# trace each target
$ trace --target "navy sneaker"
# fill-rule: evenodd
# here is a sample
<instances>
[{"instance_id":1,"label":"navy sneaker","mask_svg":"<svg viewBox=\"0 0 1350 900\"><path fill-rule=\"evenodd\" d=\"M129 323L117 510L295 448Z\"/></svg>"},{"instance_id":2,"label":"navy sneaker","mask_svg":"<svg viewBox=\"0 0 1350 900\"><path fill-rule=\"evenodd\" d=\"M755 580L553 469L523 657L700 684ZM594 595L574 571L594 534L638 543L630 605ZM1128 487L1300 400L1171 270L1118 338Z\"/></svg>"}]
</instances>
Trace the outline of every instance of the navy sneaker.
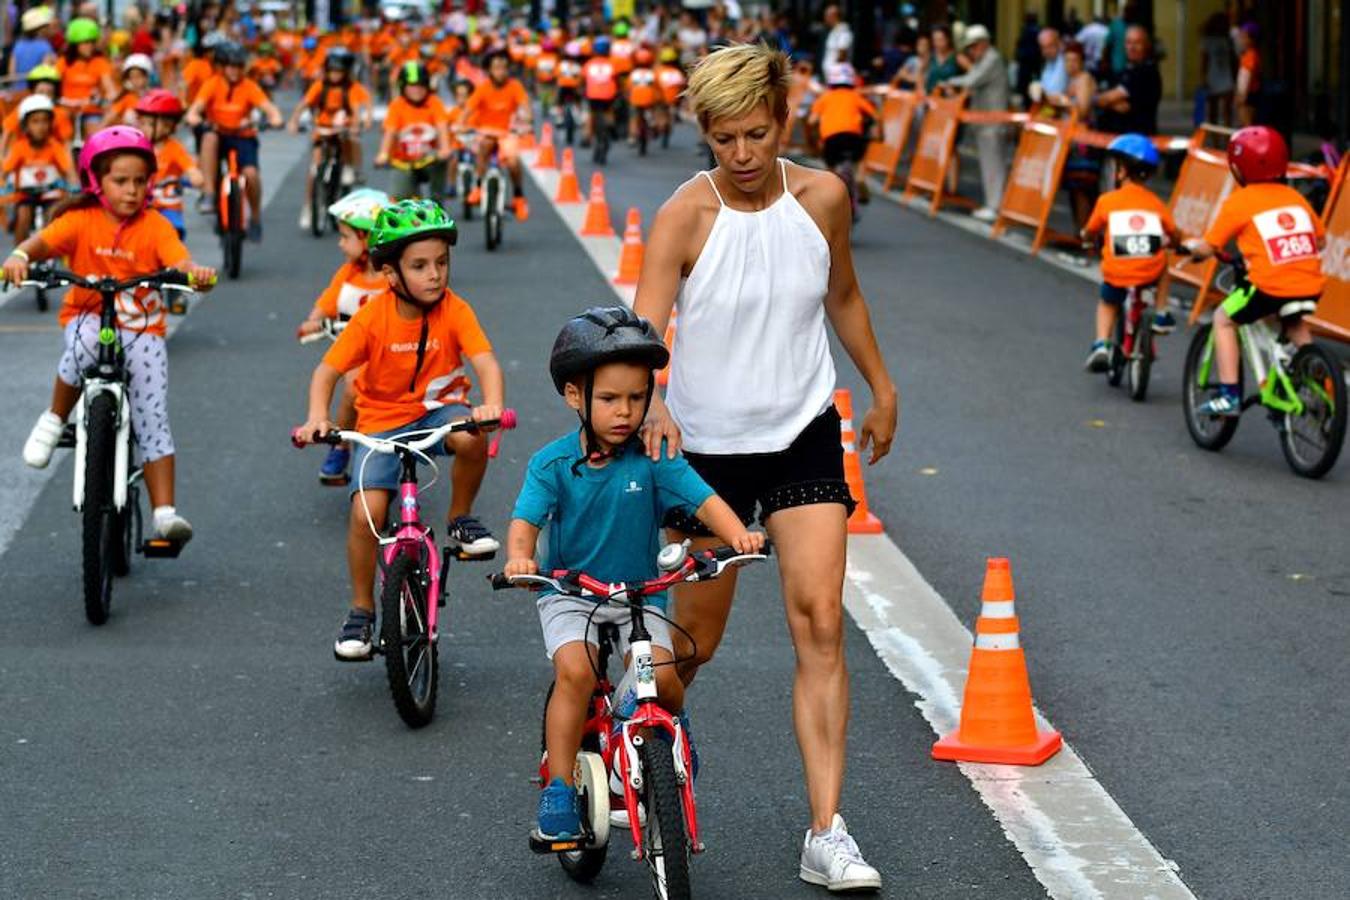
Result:
<instances>
[{"instance_id":1,"label":"navy sneaker","mask_svg":"<svg viewBox=\"0 0 1350 900\"><path fill-rule=\"evenodd\" d=\"M335 657L341 661L366 661L372 658L375 615L373 611L352 608L345 619L334 647Z\"/></svg>"},{"instance_id":2,"label":"navy sneaker","mask_svg":"<svg viewBox=\"0 0 1350 900\"><path fill-rule=\"evenodd\" d=\"M1153 332L1159 334L1169 334L1173 332L1177 325L1176 318L1170 310L1166 310L1155 314L1152 326Z\"/></svg>"},{"instance_id":3,"label":"navy sneaker","mask_svg":"<svg viewBox=\"0 0 1350 900\"><path fill-rule=\"evenodd\" d=\"M483 556L495 553L500 547L500 543L478 519L471 515L456 517L448 523L447 542L464 556Z\"/></svg>"},{"instance_id":4,"label":"navy sneaker","mask_svg":"<svg viewBox=\"0 0 1350 900\"><path fill-rule=\"evenodd\" d=\"M327 454L320 469L320 479L322 483L329 485L345 485L350 480L347 473L351 452L346 446L332 446Z\"/></svg>"},{"instance_id":5,"label":"navy sneaker","mask_svg":"<svg viewBox=\"0 0 1350 900\"><path fill-rule=\"evenodd\" d=\"M246 235L248 240L253 243L261 243L263 235L263 231L261 223L257 221L253 221L248 226Z\"/></svg>"},{"instance_id":6,"label":"navy sneaker","mask_svg":"<svg viewBox=\"0 0 1350 900\"><path fill-rule=\"evenodd\" d=\"M1108 369L1110 358L1110 346L1107 341L1097 340L1092 345L1084 366L1086 371L1094 373L1103 373Z\"/></svg>"},{"instance_id":7,"label":"navy sneaker","mask_svg":"<svg viewBox=\"0 0 1350 900\"><path fill-rule=\"evenodd\" d=\"M544 840L572 839L581 837L581 826L578 808L578 796L575 788L566 784L559 778L553 778L541 793L538 806L537 829L538 836Z\"/></svg>"},{"instance_id":8,"label":"navy sneaker","mask_svg":"<svg viewBox=\"0 0 1350 900\"><path fill-rule=\"evenodd\" d=\"M1222 418L1232 418L1240 416L1242 411L1240 400L1227 393L1219 393L1195 409L1198 414Z\"/></svg>"}]
</instances>

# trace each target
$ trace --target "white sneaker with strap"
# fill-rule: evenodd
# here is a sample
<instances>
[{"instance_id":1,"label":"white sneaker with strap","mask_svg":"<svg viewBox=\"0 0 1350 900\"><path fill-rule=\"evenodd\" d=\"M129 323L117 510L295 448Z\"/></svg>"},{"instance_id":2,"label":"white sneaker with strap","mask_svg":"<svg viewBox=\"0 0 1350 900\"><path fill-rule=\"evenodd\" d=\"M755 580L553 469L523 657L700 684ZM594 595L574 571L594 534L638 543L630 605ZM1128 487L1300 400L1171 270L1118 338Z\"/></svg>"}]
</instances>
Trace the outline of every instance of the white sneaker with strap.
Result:
<instances>
[{"instance_id":1,"label":"white sneaker with strap","mask_svg":"<svg viewBox=\"0 0 1350 900\"><path fill-rule=\"evenodd\" d=\"M818 835L811 829L807 830L800 862L799 876L803 881L825 887L831 891L878 890L881 886L881 875L864 860L856 843L849 834L842 816L837 813L833 816L830 830Z\"/></svg>"},{"instance_id":2,"label":"white sneaker with strap","mask_svg":"<svg viewBox=\"0 0 1350 900\"><path fill-rule=\"evenodd\" d=\"M47 466L60 439L64 428L64 420L49 410L44 410L35 424L23 447L23 459L28 466L41 469Z\"/></svg>"}]
</instances>

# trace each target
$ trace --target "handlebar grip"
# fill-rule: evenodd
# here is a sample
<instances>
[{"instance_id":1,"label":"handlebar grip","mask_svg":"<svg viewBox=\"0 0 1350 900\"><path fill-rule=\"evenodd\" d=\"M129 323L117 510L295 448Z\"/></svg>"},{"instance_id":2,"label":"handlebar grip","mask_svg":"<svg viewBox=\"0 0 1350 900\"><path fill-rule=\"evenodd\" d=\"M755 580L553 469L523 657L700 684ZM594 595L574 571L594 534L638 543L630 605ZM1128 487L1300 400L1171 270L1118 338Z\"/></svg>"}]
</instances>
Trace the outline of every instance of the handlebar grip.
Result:
<instances>
[{"instance_id":1,"label":"handlebar grip","mask_svg":"<svg viewBox=\"0 0 1350 900\"><path fill-rule=\"evenodd\" d=\"M290 437L293 446L298 449L302 449L309 444L318 444L337 445L342 443L342 439L336 431L331 431L321 436L317 434L311 435L311 440L307 441L302 440L302 428L296 428L292 430Z\"/></svg>"},{"instance_id":2,"label":"handlebar grip","mask_svg":"<svg viewBox=\"0 0 1350 900\"><path fill-rule=\"evenodd\" d=\"M503 573L498 572L487 576L493 590L502 590L515 587L508 577Z\"/></svg>"}]
</instances>

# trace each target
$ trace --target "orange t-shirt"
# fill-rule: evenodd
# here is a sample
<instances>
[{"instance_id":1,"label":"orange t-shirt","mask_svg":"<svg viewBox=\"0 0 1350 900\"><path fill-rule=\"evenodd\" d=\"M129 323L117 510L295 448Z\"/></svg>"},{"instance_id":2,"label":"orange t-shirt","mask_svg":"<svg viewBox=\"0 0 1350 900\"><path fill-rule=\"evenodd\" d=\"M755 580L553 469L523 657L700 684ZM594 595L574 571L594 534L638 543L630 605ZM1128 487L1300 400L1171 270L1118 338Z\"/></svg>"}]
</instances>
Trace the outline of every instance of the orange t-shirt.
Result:
<instances>
[{"instance_id":1,"label":"orange t-shirt","mask_svg":"<svg viewBox=\"0 0 1350 900\"><path fill-rule=\"evenodd\" d=\"M1120 188L1102 195L1098 199L1085 228L1090 234L1105 233L1102 256L1102 277L1106 284L1117 287L1137 287L1155 284L1160 279L1166 267L1165 238L1178 232L1173 217L1164 202L1145 186L1134 183L1126 183Z\"/></svg>"},{"instance_id":2,"label":"orange t-shirt","mask_svg":"<svg viewBox=\"0 0 1350 900\"><path fill-rule=\"evenodd\" d=\"M260 81L265 79L278 77L283 71L282 63L274 57L260 57L251 64L248 71L249 76Z\"/></svg>"},{"instance_id":3,"label":"orange t-shirt","mask_svg":"<svg viewBox=\"0 0 1350 900\"><path fill-rule=\"evenodd\" d=\"M609 57L593 57L582 66L582 77L585 84L585 96L588 100L609 101L614 100L618 93L617 72Z\"/></svg>"},{"instance_id":4,"label":"orange t-shirt","mask_svg":"<svg viewBox=\"0 0 1350 900\"><path fill-rule=\"evenodd\" d=\"M124 279L180 265L191 257L170 222L159 211L147 210L124 222L117 221L99 205L69 210L46 226L38 235L54 257L68 257L71 269L80 274ZM165 331L166 310L158 292L140 289L132 296L126 292L117 298L119 328L163 336ZM96 291L74 286L66 293L59 318L63 326L85 314L99 315L101 297Z\"/></svg>"},{"instance_id":5,"label":"orange t-shirt","mask_svg":"<svg viewBox=\"0 0 1350 900\"><path fill-rule=\"evenodd\" d=\"M874 105L854 88L830 88L812 103L811 116L819 118L819 136L822 141L837 134L862 134L864 129L864 117L870 117L874 119L878 116Z\"/></svg>"},{"instance_id":6,"label":"orange t-shirt","mask_svg":"<svg viewBox=\"0 0 1350 900\"><path fill-rule=\"evenodd\" d=\"M553 83L557 78L559 57L556 53L540 51L535 61L535 76L538 83L543 84Z\"/></svg>"},{"instance_id":7,"label":"orange t-shirt","mask_svg":"<svg viewBox=\"0 0 1350 900\"><path fill-rule=\"evenodd\" d=\"M365 266L347 261L338 269L328 285L316 301L315 308L325 317L331 319L349 319L372 298L389 290L389 280L380 272L369 273Z\"/></svg>"},{"instance_id":8,"label":"orange t-shirt","mask_svg":"<svg viewBox=\"0 0 1350 900\"><path fill-rule=\"evenodd\" d=\"M1249 71L1248 97L1254 95L1260 87L1260 57L1258 51L1254 48L1248 48L1241 56L1239 63L1239 69Z\"/></svg>"},{"instance_id":9,"label":"orange t-shirt","mask_svg":"<svg viewBox=\"0 0 1350 900\"><path fill-rule=\"evenodd\" d=\"M395 98L389 105L384 122L384 131L394 135L392 153L395 158L408 162L417 162L435 153L437 149L440 128L450 123L450 116L440 99L431 93L421 105L414 105L401 96Z\"/></svg>"},{"instance_id":10,"label":"orange t-shirt","mask_svg":"<svg viewBox=\"0 0 1350 900\"><path fill-rule=\"evenodd\" d=\"M582 66L579 62L569 59L564 59L559 62L557 81L560 88L575 89L581 85Z\"/></svg>"},{"instance_id":11,"label":"orange t-shirt","mask_svg":"<svg viewBox=\"0 0 1350 900\"><path fill-rule=\"evenodd\" d=\"M215 75L208 80L197 97L197 102L203 102L206 120L219 130L234 133L245 132L251 134L253 130L249 124L249 118L254 108L270 101L265 92L255 81L246 77L232 86L223 75Z\"/></svg>"},{"instance_id":12,"label":"orange t-shirt","mask_svg":"<svg viewBox=\"0 0 1350 900\"><path fill-rule=\"evenodd\" d=\"M155 146L157 168L154 185L152 189L152 203L156 209L183 209L181 177L197 167L197 162L190 152L174 138L170 137Z\"/></svg>"},{"instance_id":13,"label":"orange t-shirt","mask_svg":"<svg viewBox=\"0 0 1350 900\"><path fill-rule=\"evenodd\" d=\"M449 404L466 403L471 384L463 369L463 358L488 353L492 348L470 306L448 289L444 300L426 314L428 331L421 368L417 370L417 355L422 325L421 319L405 319L398 314L396 296L388 290L362 305L324 357L324 362L343 373L364 366L355 381L357 428L366 433L386 431L412 423L430 411Z\"/></svg>"},{"instance_id":14,"label":"orange t-shirt","mask_svg":"<svg viewBox=\"0 0 1350 900\"><path fill-rule=\"evenodd\" d=\"M214 69L210 60L205 57L193 57L184 67L181 74L184 85L184 102L189 105L195 100L202 88L211 78L214 74Z\"/></svg>"},{"instance_id":15,"label":"orange t-shirt","mask_svg":"<svg viewBox=\"0 0 1350 900\"><path fill-rule=\"evenodd\" d=\"M686 84L686 78L682 70L676 66L666 65L659 65L656 71L658 85L659 85L666 103L672 106L676 105Z\"/></svg>"},{"instance_id":16,"label":"orange t-shirt","mask_svg":"<svg viewBox=\"0 0 1350 900\"><path fill-rule=\"evenodd\" d=\"M74 122L70 111L65 107L58 105L55 109L55 113L53 121L53 133L62 143L69 144L74 135ZM18 133L20 124L17 102L15 106L5 117L0 127L5 135Z\"/></svg>"},{"instance_id":17,"label":"orange t-shirt","mask_svg":"<svg viewBox=\"0 0 1350 900\"><path fill-rule=\"evenodd\" d=\"M26 135L20 134L14 141L0 168L5 176L16 175L16 187L20 190L39 191L52 184L63 180L74 168L70 153L63 143L50 136L41 147L33 147Z\"/></svg>"},{"instance_id":18,"label":"orange t-shirt","mask_svg":"<svg viewBox=\"0 0 1350 900\"><path fill-rule=\"evenodd\" d=\"M1321 220L1302 196L1288 185L1271 182L1254 184L1236 189L1224 201L1203 240L1214 247L1223 247L1236 236L1238 249L1245 258L1251 283L1261 291L1275 297L1298 298L1320 296L1325 283L1319 246L1324 230Z\"/></svg>"},{"instance_id":19,"label":"orange t-shirt","mask_svg":"<svg viewBox=\"0 0 1350 900\"><path fill-rule=\"evenodd\" d=\"M337 114L345 109L349 116L355 116L357 111L371 103L371 96L361 84L353 82L347 85L332 85L325 80L313 83L306 92L302 101L303 105L317 110L316 123L321 127L331 127Z\"/></svg>"},{"instance_id":20,"label":"orange t-shirt","mask_svg":"<svg viewBox=\"0 0 1350 900\"><path fill-rule=\"evenodd\" d=\"M66 61L64 57L58 61L57 67L62 77L61 92L62 101L75 105L89 101L92 95L101 91L103 78L113 78L113 69L107 58L100 56L95 56L88 59L78 59L72 63Z\"/></svg>"},{"instance_id":21,"label":"orange t-shirt","mask_svg":"<svg viewBox=\"0 0 1350 900\"><path fill-rule=\"evenodd\" d=\"M470 127L503 131L509 130L517 109L528 106L529 100L524 88L518 80L511 78L499 88L489 79L478 84L466 102L465 120Z\"/></svg>"},{"instance_id":22,"label":"orange t-shirt","mask_svg":"<svg viewBox=\"0 0 1350 900\"><path fill-rule=\"evenodd\" d=\"M628 39L616 39L611 43L609 59L617 75L624 75L632 71L634 67L634 55L638 46Z\"/></svg>"},{"instance_id":23,"label":"orange t-shirt","mask_svg":"<svg viewBox=\"0 0 1350 900\"><path fill-rule=\"evenodd\" d=\"M658 88L654 71L650 68L642 67L633 69L629 77L628 90L628 99L633 108L644 109L650 108L662 101L662 96Z\"/></svg>"},{"instance_id":24,"label":"orange t-shirt","mask_svg":"<svg viewBox=\"0 0 1350 900\"><path fill-rule=\"evenodd\" d=\"M124 91L109 107L108 112L114 124L135 122L134 110L141 96L131 91Z\"/></svg>"}]
</instances>

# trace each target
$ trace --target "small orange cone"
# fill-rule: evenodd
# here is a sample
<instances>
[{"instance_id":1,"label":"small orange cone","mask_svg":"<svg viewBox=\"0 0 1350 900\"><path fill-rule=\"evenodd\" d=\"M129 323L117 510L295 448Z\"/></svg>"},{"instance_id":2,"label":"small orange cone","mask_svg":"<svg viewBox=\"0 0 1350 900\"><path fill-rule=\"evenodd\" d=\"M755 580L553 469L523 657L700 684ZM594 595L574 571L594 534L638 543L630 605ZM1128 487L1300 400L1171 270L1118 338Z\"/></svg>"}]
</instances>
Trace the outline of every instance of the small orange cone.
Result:
<instances>
[{"instance_id":1,"label":"small orange cone","mask_svg":"<svg viewBox=\"0 0 1350 900\"><path fill-rule=\"evenodd\" d=\"M562 158L561 175L554 201L560 204L573 204L582 202L579 186L575 169L573 153L571 148L564 148Z\"/></svg>"},{"instance_id":2,"label":"small orange cone","mask_svg":"<svg viewBox=\"0 0 1350 900\"><path fill-rule=\"evenodd\" d=\"M841 438L844 454L844 473L850 492L857 504L848 521L848 531L852 534L880 534L885 530L882 522L870 512L867 501L860 460L856 447L856 438L853 422L853 410L850 391L846 389L836 389L834 397L835 403L841 418Z\"/></svg>"},{"instance_id":3,"label":"small orange cone","mask_svg":"<svg viewBox=\"0 0 1350 900\"><path fill-rule=\"evenodd\" d=\"M618 269L613 283L623 285L637 285L644 255L644 247L642 237L640 211L635 207L628 210Z\"/></svg>"},{"instance_id":4,"label":"small orange cone","mask_svg":"<svg viewBox=\"0 0 1350 900\"><path fill-rule=\"evenodd\" d=\"M673 307L663 339L667 349L671 351L673 360L673 350L677 327L677 310ZM659 386L666 387L669 381L670 365L668 361L667 366L657 372L656 379Z\"/></svg>"},{"instance_id":5,"label":"small orange cone","mask_svg":"<svg viewBox=\"0 0 1350 900\"><path fill-rule=\"evenodd\" d=\"M604 191L604 178L602 173L596 171L592 176L589 199L585 214L585 219L580 232L581 236L613 236L615 233L612 227L608 206Z\"/></svg>"},{"instance_id":6,"label":"small orange cone","mask_svg":"<svg viewBox=\"0 0 1350 900\"><path fill-rule=\"evenodd\" d=\"M518 145L518 149L522 151L534 150L537 146L533 128L519 135Z\"/></svg>"},{"instance_id":7,"label":"small orange cone","mask_svg":"<svg viewBox=\"0 0 1350 900\"><path fill-rule=\"evenodd\" d=\"M537 169L557 169L557 164L554 145L553 129L551 122L545 122L542 126L538 153L533 167Z\"/></svg>"},{"instance_id":8,"label":"small orange cone","mask_svg":"<svg viewBox=\"0 0 1350 900\"><path fill-rule=\"evenodd\" d=\"M1014 612L1014 595L1009 562L1005 557L989 559L982 594L982 612L976 624L975 644L972 652L958 730L936 742L931 751L934 759L1029 766L1042 764L1061 748L1061 733L1039 731L1035 720L1024 652L1020 646L1019 621Z\"/></svg>"}]
</instances>

